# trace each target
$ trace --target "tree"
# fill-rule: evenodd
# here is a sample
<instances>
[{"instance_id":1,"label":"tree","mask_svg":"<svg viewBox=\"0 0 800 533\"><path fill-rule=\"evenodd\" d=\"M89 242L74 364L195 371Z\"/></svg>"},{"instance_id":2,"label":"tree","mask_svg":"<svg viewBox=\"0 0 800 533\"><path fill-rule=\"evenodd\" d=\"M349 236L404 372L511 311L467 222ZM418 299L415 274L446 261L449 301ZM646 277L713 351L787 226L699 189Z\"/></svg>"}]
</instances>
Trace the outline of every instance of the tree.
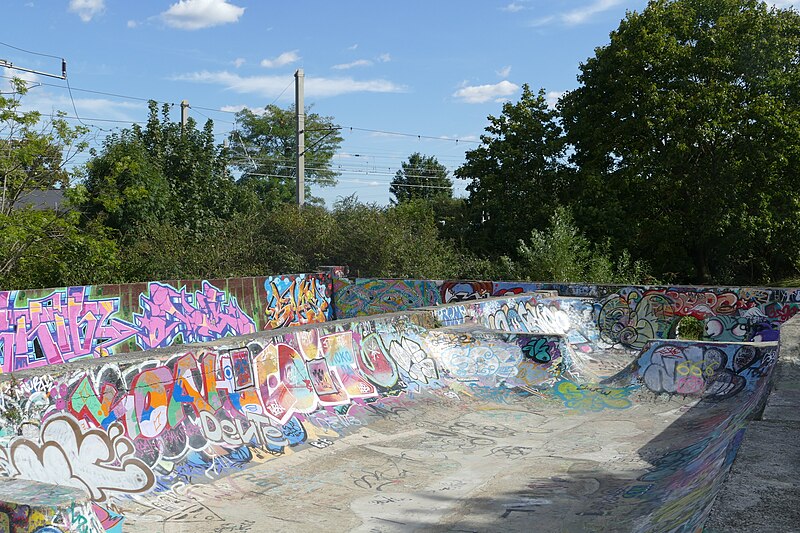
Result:
<instances>
[{"instance_id":1,"label":"tree","mask_svg":"<svg viewBox=\"0 0 800 533\"><path fill-rule=\"evenodd\" d=\"M295 161L297 150L295 110L294 106L285 109L269 104L261 114L245 108L235 116L239 127L232 132L229 138L232 149L232 162L242 173L238 181L239 185L254 196L253 200L271 207L294 200L296 187L296 165ZM344 139L339 135L340 127L333 123L333 117L324 117L307 109L305 117L305 171L306 197L311 204L321 202L310 194L312 184L325 187L335 185L337 173L330 161Z\"/></svg>"},{"instance_id":2,"label":"tree","mask_svg":"<svg viewBox=\"0 0 800 533\"><path fill-rule=\"evenodd\" d=\"M136 124L120 133L107 137L100 153L95 153L86 166L84 185L87 191L87 202L83 207L85 211L124 235L146 224L170 224L194 234L205 232L222 220L231 216L235 206L235 185L227 169L227 150L214 144L213 122L208 120L201 131L190 116L185 126L170 119L170 106L166 103L162 108L160 117L157 103L150 100L148 120L144 128Z\"/></svg>"},{"instance_id":3,"label":"tree","mask_svg":"<svg viewBox=\"0 0 800 533\"><path fill-rule=\"evenodd\" d=\"M390 193L395 196L394 204L400 204L414 199L439 200L452 198L452 181L448 176L448 172L445 166L438 162L435 156L426 156L416 152L409 156L406 162L401 163L401 169L397 171L390 185Z\"/></svg>"},{"instance_id":4,"label":"tree","mask_svg":"<svg viewBox=\"0 0 800 533\"><path fill-rule=\"evenodd\" d=\"M504 103L500 117L488 116L490 125L484 129L488 133L481 136L482 145L466 153L466 162L454 172L457 178L472 180L467 189L469 193L468 208L472 214L471 229L473 248L496 254L513 252L519 239L527 237L533 228L545 226L554 206L566 192L566 172L562 163L565 147L562 131L556 120L556 112L548 107L543 89L535 94L524 84L519 103Z\"/></svg>"},{"instance_id":5,"label":"tree","mask_svg":"<svg viewBox=\"0 0 800 533\"><path fill-rule=\"evenodd\" d=\"M800 259L800 67L800 13L772 8L754 0L654 0L640 13L630 12L610 36L610 44L599 48L580 68L580 87L564 96L559 105L567 135L575 150L571 160L579 167L584 201L576 203L576 219L594 241L610 237L616 251L626 247L651 260L657 273L671 272L698 282L761 281L796 270Z\"/></svg>"},{"instance_id":6,"label":"tree","mask_svg":"<svg viewBox=\"0 0 800 533\"><path fill-rule=\"evenodd\" d=\"M69 165L73 157L87 147L82 137L88 132L86 127L70 127L61 113L45 118L37 111L23 111L22 100L28 91L24 81L13 78L10 93L0 94L0 213L0 288L23 288L86 283L96 280L95 276L111 275L116 266L116 249L106 237L102 228L90 226L82 230L78 227L80 215L65 204L56 208L43 208L25 200L35 196L37 191L59 190L69 198L70 172Z\"/></svg>"},{"instance_id":7,"label":"tree","mask_svg":"<svg viewBox=\"0 0 800 533\"><path fill-rule=\"evenodd\" d=\"M569 209L559 206L554 211L550 219L550 226L544 231L533 229L528 242L520 241L518 252L519 260L515 277L540 281L563 282L619 283L631 284L652 283L653 279L649 275L648 266L643 260L632 261L629 253L624 250L615 263L604 246L599 246L590 242L580 231L576 225Z\"/></svg>"}]
</instances>

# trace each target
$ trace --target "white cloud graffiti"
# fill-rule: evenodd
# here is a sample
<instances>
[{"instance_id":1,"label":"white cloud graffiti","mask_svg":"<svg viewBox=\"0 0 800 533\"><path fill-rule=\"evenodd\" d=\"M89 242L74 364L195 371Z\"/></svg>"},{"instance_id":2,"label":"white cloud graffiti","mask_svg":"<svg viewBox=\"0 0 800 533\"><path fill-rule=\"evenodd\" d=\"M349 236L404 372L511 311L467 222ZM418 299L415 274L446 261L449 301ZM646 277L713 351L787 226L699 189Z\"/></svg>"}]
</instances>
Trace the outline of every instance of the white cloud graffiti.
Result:
<instances>
[{"instance_id":1,"label":"white cloud graffiti","mask_svg":"<svg viewBox=\"0 0 800 533\"><path fill-rule=\"evenodd\" d=\"M146 464L135 457L134 445L124 434L121 424L112 424L107 430L97 429L83 430L76 419L70 415L59 414L47 419L42 428L38 443L21 437L13 440L8 448L1 450L8 455L0 460L11 478L12 477L83 489L89 494L92 500L102 502L117 494L142 493L152 488L155 482L154 474Z\"/></svg>"}]
</instances>

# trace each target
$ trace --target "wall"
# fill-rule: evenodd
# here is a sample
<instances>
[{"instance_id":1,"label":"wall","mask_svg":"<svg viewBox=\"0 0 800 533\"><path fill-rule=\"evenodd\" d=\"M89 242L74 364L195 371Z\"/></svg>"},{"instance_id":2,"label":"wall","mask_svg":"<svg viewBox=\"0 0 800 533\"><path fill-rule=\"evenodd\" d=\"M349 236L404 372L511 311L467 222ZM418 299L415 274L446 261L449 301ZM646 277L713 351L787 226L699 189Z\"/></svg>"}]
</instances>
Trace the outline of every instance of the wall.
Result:
<instances>
[{"instance_id":1,"label":"wall","mask_svg":"<svg viewBox=\"0 0 800 533\"><path fill-rule=\"evenodd\" d=\"M585 317L587 299L537 300L527 295L501 299L482 300L425 310L254 333L246 337L227 337L197 346L176 347L29 371L0 381L0 477L46 483L58 483L84 491L93 504L93 511L104 525L119 519L112 504L163 494L175 495L173 489L199 479L215 479L305 448L328 448L339 438L375 420L413 409L423 393L446 397L463 390L479 398L502 398L504 394L542 395L549 385L549 398L572 410L593 411L626 409L634 405L630 397L639 385L619 387L581 384L568 379L572 348L566 340L570 331L590 326L583 323L567 324L563 321ZM644 351L639 365L644 384L659 393L731 396L747 390L748 375L763 386L775 360L765 350L749 353L734 345L669 344L682 352L680 363L670 367L665 361L663 340ZM567 330L566 334L470 331L459 327L438 328L437 316L465 324L476 321L492 329ZM653 479L685 479L686 471L665 462L654 467ZM700 372L704 386L680 378L687 376ZM729 441L720 440L713 449L716 459ZM746 380L739 388L736 375Z\"/></svg>"},{"instance_id":2,"label":"wall","mask_svg":"<svg viewBox=\"0 0 800 533\"><path fill-rule=\"evenodd\" d=\"M777 327L800 311L800 288L695 287L635 286L479 281L435 281L360 279L353 280L337 279L334 283L334 316L341 318L407 309L427 305L477 300L493 296L513 295L528 292L555 290L562 296L593 299L593 317L603 343L640 350L652 338L674 338L679 320L684 316L695 317L705 323L704 340L741 342L752 341L768 341L777 339Z\"/></svg>"},{"instance_id":3,"label":"wall","mask_svg":"<svg viewBox=\"0 0 800 533\"><path fill-rule=\"evenodd\" d=\"M139 284L82 286L52 289L0 291L0 370L9 372L107 356L125 352L207 341L269 329L325 321L331 317L331 277L326 274L297 274L269 277L153 282Z\"/></svg>"},{"instance_id":4,"label":"wall","mask_svg":"<svg viewBox=\"0 0 800 533\"><path fill-rule=\"evenodd\" d=\"M509 390L556 382L568 360L565 338L555 335L474 334L437 328L429 311L309 326L219 340L203 346L171 349L47 368L0 383L0 476L64 485L84 490L102 515L103 505L153 492L159 492L197 476L215 478L309 446L323 448L387 410L410 408L420 390L447 395L450 386Z\"/></svg>"}]
</instances>

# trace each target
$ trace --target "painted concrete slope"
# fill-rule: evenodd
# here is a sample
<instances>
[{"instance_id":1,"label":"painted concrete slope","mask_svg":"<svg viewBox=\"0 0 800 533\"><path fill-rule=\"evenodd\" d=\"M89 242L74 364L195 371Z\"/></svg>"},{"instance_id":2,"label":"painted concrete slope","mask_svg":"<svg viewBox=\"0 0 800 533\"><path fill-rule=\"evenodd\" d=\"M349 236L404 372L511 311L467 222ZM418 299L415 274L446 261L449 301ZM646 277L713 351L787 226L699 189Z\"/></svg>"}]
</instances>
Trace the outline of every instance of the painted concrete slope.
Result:
<instances>
[{"instance_id":1,"label":"painted concrete slope","mask_svg":"<svg viewBox=\"0 0 800 533\"><path fill-rule=\"evenodd\" d=\"M21 373L1 383L0 474L10 479L56 484L81 490L92 502L95 519L80 531L120 530L207 531L295 531L325 525L326 530L387 531L430 530L530 531L533 523L541 531L692 531L701 527L717 489L736 452L747 418L764 394L776 353L776 344L719 344L655 343L645 348L631 371L635 353L604 344L588 312L592 302L580 299L537 300L529 295L299 327ZM626 382L601 383L595 378L616 375L627 367ZM75 530L73 526L52 521L42 532Z\"/></svg>"}]
</instances>

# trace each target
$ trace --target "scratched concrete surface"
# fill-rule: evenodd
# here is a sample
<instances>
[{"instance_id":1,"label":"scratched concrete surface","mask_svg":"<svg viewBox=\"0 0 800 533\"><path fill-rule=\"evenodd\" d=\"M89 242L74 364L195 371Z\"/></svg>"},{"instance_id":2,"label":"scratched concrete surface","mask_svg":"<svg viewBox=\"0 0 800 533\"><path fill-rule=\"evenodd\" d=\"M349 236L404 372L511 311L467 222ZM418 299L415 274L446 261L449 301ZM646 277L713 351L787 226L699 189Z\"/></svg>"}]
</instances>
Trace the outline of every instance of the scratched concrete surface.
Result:
<instances>
[{"instance_id":1,"label":"scratched concrete surface","mask_svg":"<svg viewBox=\"0 0 800 533\"><path fill-rule=\"evenodd\" d=\"M562 399L517 391L487 390L480 394L455 385L445 390L424 390L398 398L383 398L371 409L351 410L340 424L351 424L352 432L323 448L310 448L275 458L261 457L262 464L203 485L202 474L164 493L147 495L124 504L126 530L175 532L310 531L404 532L409 531L677 531L703 521L719 474L728 463L737 428L731 416L742 409L743 395L716 402L673 396L667 398L639 391L617 401L600 392L592 402L567 409ZM618 354L615 360L604 360L603 375L610 367L622 368L631 361ZM587 385L585 391L604 391L600 385Z\"/></svg>"}]
</instances>

